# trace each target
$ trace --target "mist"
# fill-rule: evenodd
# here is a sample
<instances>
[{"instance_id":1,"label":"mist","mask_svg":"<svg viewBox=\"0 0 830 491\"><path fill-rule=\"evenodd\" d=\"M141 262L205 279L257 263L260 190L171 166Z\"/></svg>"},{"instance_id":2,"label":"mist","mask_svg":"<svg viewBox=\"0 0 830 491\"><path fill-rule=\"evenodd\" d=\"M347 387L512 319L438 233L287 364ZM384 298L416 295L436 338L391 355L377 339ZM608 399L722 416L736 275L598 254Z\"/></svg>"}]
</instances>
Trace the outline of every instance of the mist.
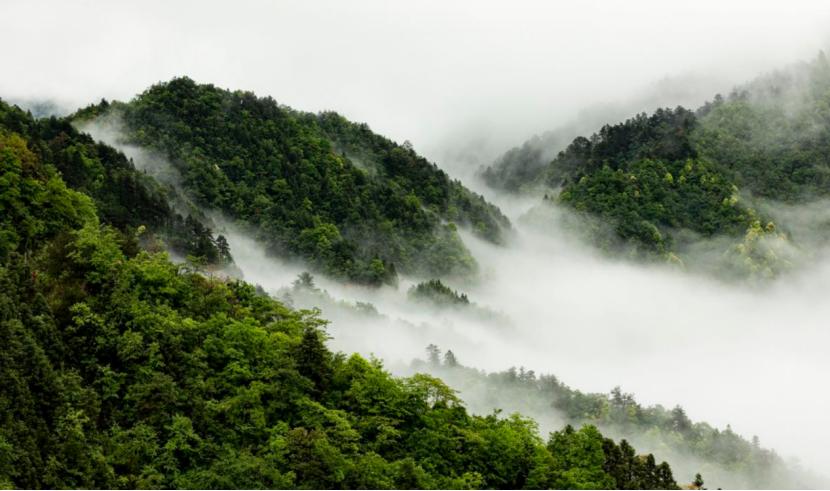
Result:
<instances>
[{"instance_id":1,"label":"mist","mask_svg":"<svg viewBox=\"0 0 830 491\"><path fill-rule=\"evenodd\" d=\"M756 284L723 281L711 275L662 264L644 264L614 258L598 250L574 232L572 212L534 197L514 197L490 191L487 196L510 218L515 229L506 246L492 245L461 229L462 239L480 265L475 281L447 281L450 286L468 295L473 307L441 307L411 300L408 289L425 278L401 277L398 287L372 288L345 284L317 275L314 290L292 287L300 274L311 269L300 261L271 257L248 229L212 210L202 210L213 229L227 237L238 273L246 280L296 308L319 309L328 323L329 347L347 353L356 352L381 359L394 374L408 375L418 368L412 364L430 343L453 351L463 365L496 373L515 366L554 376L580 391L606 393L616 385L633 394L642 405L682 406L692 420L730 428L747 439L757 434L763 445L817 473L825 470L824 442L830 437L830 429L824 424L830 407L830 395L820 389L830 368L826 352L830 338L824 319L830 317L826 296L830 288L830 258L818 225L828 223L826 201L796 206L764 201L764 212L788 224L796 241L807 246L790 272L773 281ZM510 399L509 393L493 395L488 387L439 371L473 412L487 414L497 407L508 412L518 411L539 421L542 434L560 429L564 419L551 405ZM117 117L108 116L80 126L83 131L124 151L139 168L178 189L178 176L170 162L159 155L123 142ZM643 434L631 439L637 449L670 459L680 481L691 479L702 463L693 458L671 454ZM709 485L734 484L720 471L709 469ZM712 240L706 253L725 252L731 242Z\"/></svg>"},{"instance_id":2,"label":"mist","mask_svg":"<svg viewBox=\"0 0 830 491\"><path fill-rule=\"evenodd\" d=\"M328 319L333 349L379 357L397 374L411 373L411 360L424 357L424 349L430 342L452 351L464 365L496 372L515 366L555 375L570 386L589 392L607 392L617 384L646 405L683 406L691 418L724 428L729 425L746 439L758 434L763 445L816 471L825 471L824 443L830 435L826 422L830 398L823 388L830 364L825 352L830 338L824 319L830 315L826 297L830 283L830 261L826 260L762 286L737 285L663 266L648 266L607 258L561 229L558 223L544 231L520 217L536 202L517 200L499 203L514 221L518 233L508 247L493 246L464 233L464 239L483 269L477 284L452 284L470 296L470 300L499 314L488 321L465 309L428 307L411 302L405 293L414 280L404 278L399 288L367 289L314 278L325 297L285 296L303 266L270 259L256 243L226 224L221 230L227 236L244 278L303 308L321 307L322 317ZM541 419L543 432L555 430L556 414L550 408L533 416ZM474 390L460 395L473 408L486 412ZM367 314L355 308L356 301L372 304L377 312ZM554 217L568 212L552 208Z\"/></svg>"},{"instance_id":3,"label":"mist","mask_svg":"<svg viewBox=\"0 0 830 491\"><path fill-rule=\"evenodd\" d=\"M531 136L570 122L588 107L615 105L668 89L659 82L666 79L680 96L665 103L697 102L763 72L809 57L828 44L829 4L819 1L800 2L795 6L773 1L702 1L683 4L653 0L634 2L460 1L385 2L378 0L356 2L318 1L237 1L232 8L215 2L180 1L78 2L12 0L0 3L0 17L11 21L0 32L0 41L8 46L0 86L0 97L28 101L48 99L62 107L79 107L104 98L126 100L157 82L184 74L200 82L272 95L278 102L308 111L335 110L352 120L369 123L374 130L399 142L409 139L420 153L447 166L485 163Z\"/></svg>"},{"instance_id":4,"label":"mist","mask_svg":"<svg viewBox=\"0 0 830 491\"><path fill-rule=\"evenodd\" d=\"M397 141L411 140L416 150L499 206L514 224L515 232L506 246L494 246L462 231L463 240L481 267L476 281L448 283L468 295L478 308L441 308L413 302L406 291L423 278L402 278L398 288L371 289L314 277L319 292L300 292L291 285L307 267L303 263L270 257L252 235L226 218L205 210L215 231L226 236L243 278L298 308L321 308L333 349L379 357L395 374L408 374L429 343L452 350L464 365L494 372L517 366L553 375L581 391L606 392L619 385L643 404L682 405L692 420L732 429L747 438L757 434L763 444L819 473L827 469L826 443L830 438L830 394L826 390L830 277L830 257L817 224L830 222L825 201L802 206L762 202L761 211L788 224L791 235L814 252L789 273L759 286L733 283L663 265L645 265L609 258L575 237L567 228L568 212L555 207L540 210L538 199L507 197L482 187L474 172L533 135L557 129L582 135L641 111L681 104L691 108L762 73L812 56L829 43L830 3L814 1L791 6L780 2L696 2L686 5L658 2L416 2L242 2L232 9L211 3L10 1L0 4L0 17L11 20L0 33L8 49L0 84L0 97L46 112L65 112L105 98L128 100L152 84L181 75L232 89L252 90L303 111L334 110ZM121 143L116 121L80 128L126 152L138 167L177 190L179 177L162 157ZM490 410L473 389L459 394L477 412ZM539 411L543 432L556 429L556 413ZM194 208L183 196L174 206L183 213ZM531 218L545 212L546 226Z\"/></svg>"}]
</instances>

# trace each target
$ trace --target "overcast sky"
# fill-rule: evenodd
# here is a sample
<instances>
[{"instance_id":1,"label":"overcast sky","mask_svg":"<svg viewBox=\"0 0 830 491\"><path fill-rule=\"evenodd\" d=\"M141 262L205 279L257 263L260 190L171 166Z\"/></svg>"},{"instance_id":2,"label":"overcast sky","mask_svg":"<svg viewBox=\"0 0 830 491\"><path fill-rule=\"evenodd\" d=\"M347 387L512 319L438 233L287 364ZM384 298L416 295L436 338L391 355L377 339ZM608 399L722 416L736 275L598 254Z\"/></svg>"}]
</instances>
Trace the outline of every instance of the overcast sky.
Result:
<instances>
[{"instance_id":1,"label":"overcast sky","mask_svg":"<svg viewBox=\"0 0 830 491\"><path fill-rule=\"evenodd\" d=\"M399 141L410 139L420 151L437 160L446 152L476 146L487 156L574 117L582 107L644 96L658 82L688 90L694 84L706 96L711 87L729 87L760 72L813 56L822 47L829 44L830 2L695 1L541 2L504 1L320 2L309 1L259 2L190 2L148 1L122 2L5 0L0 3L0 41L5 45L0 98L53 98L72 107L105 98L129 98L155 82L183 75L229 88L250 89L297 108L314 111L332 108Z\"/></svg>"},{"instance_id":2,"label":"overcast sky","mask_svg":"<svg viewBox=\"0 0 830 491\"><path fill-rule=\"evenodd\" d=\"M249 89L304 111L336 110L398 141L409 139L419 151L453 169L461 152L489 158L528 137L575 118L582 109L608 104L639 108L655 98L666 104L693 104L766 71L815 56L819 49L830 46L830 1L628 1L602 2L460 1L272 2L72 1L0 0L0 42L4 47L0 88L2 99L53 100L72 109L103 98L129 99L153 83L181 75L233 89ZM741 431L762 433L771 444L790 452L801 449L812 464L826 461L825 443L830 431L824 424L830 399L825 391L815 396L801 386L820 387L825 380L827 335L822 323L830 265L820 267L812 297L797 288L775 304L763 296L749 298L688 279L664 278L619 267L610 273L575 255L545 256L530 248L500 261L495 255L484 264L496 271L493 291L475 292L481 300L505 298L520 312L541 312L548 323L559 320L564 327L595 320L589 327L613 329L649 340L652 332L661 333L655 343L674 333L663 326L663 314L685 308L684 291L694 300L684 321L675 327L700 338L671 351L643 346L640 352L618 350L617 338L596 336L598 331L565 332L588 339L583 343L558 343L559 337L538 335L514 350L516 363L527 358L539 370L555 370L584 387L607 387L624 382L647 400L684 403L697 416L721 424L737 413ZM545 367L546 349L560 349L565 357L573 345L596 346L592 338L606 339L611 368L594 373L576 361ZM620 301L602 309L545 298L548 291L603 293ZM694 357L701 352L717 362L710 370L652 374L652 367ZM539 278L526 297L523 289L510 292L519 275ZM756 327L750 344L744 344L744 332L728 330L746 323L747 312ZM731 413L718 407L737 394L742 402ZM772 380L786 396L764 392L764 383ZM787 403L806 407L792 423ZM745 370L758 366L770 374L753 378ZM762 359L767 349L782 352L772 363ZM741 353L732 369L725 354ZM672 375L682 383L655 383ZM793 337L778 327L800 328ZM807 315L801 324L791 321L799 313ZM533 318L524 324L548 327ZM574 263L563 274L565 259ZM490 351L480 350L482 364Z\"/></svg>"}]
</instances>

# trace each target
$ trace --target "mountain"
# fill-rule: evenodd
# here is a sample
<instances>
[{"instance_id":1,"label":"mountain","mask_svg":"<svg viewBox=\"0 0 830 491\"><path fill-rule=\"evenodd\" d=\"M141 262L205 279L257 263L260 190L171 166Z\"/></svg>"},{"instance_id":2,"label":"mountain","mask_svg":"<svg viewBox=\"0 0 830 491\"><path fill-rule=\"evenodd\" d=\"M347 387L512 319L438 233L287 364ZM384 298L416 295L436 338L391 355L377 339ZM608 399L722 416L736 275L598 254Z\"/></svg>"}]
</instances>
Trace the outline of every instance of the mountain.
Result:
<instances>
[{"instance_id":1,"label":"mountain","mask_svg":"<svg viewBox=\"0 0 830 491\"><path fill-rule=\"evenodd\" d=\"M337 115L299 113L265 99L178 79L153 87L130 103L102 102L64 118L40 118L0 100L0 342L5 347L0 357L0 483L3 487L356 488L674 488L701 470L711 482L754 487L807 485L806 475L754 441L688 419L681 408L645 407L617 389L609 395L580 393L552 377L516 369L489 375L461 365L452 353L416 365L411 377L393 377L380 362L329 350L326 321L309 311L295 310L243 281L208 272L234 265L226 240L212 232L210 214L217 210L256 229L276 253L301 257L335 278L371 284L394 281L396 270L426 274L468 274L474 270L455 223L494 243L503 242L511 227L499 211L415 153ZM823 112L808 109L824 91L822 59L786 76L779 73L695 111L661 110L606 127L591 138L575 138L530 184L563 191L553 199L582 213L617 223L615 237L644 254L669 255L683 247L683 230L704 236L744 234L745 253L753 254L753 242L779 233L754 203L774 198L797 204L823 196ZM161 180L119 151L76 129L109 124L179 177ZM485 310L436 279L414 285L408 296L433 308ZM291 292L325 295L305 273ZM366 240L376 229L400 250L386 251L381 239ZM357 303L354 310L379 315L371 305ZM772 156L762 165L742 153ZM426 265L418 262L419 246L429 251ZM406 210L393 206L400 197L414 205ZM795 104L810 86L811 99ZM167 252L190 259L173 263Z\"/></svg>"},{"instance_id":2,"label":"mountain","mask_svg":"<svg viewBox=\"0 0 830 491\"><path fill-rule=\"evenodd\" d=\"M394 378L378 362L331 352L326 346L325 322L308 311L294 311L242 281L205 274L190 264L177 265L143 238L147 223L163 229L175 218L162 197L161 186L135 170L125 156L74 131L66 120L38 120L7 104L0 105L0 344L0 486L10 488L425 488L678 488L668 464L604 437L594 426L567 427L542 440L533 421L519 416L471 416L453 391L438 379L425 374Z\"/></svg>"},{"instance_id":3,"label":"mountain","mask_svg":"<svg viewBox=\"0 0 830 491\"><path fill-rule=\"evenodd\" d=\"M830 98L830 65L822 52L815 60L764 76L736 90L726 98L718 96L694 112L683 108L661 109L649 115L643 113L618 124L604 126L590 137L575 137L567 146L557 149L559 142L547 138L548 148L541 148L538 138L506 154L482 174L494 187L514 191L540 189L551 199L589 217L598 218L611 229L611 234L594 234L593 239L611 249L623 249L636 256L694 260L691 253L697 243L723 236L731 238L733 263L749 264L749 273L770 276L786 266L785 250L791 246L790 223L779 223L766 210L776 203L801 204L830 195L830 120L827 109ZM558 152L544 167L539 165L540 156ZM492 184L496 179L504 179L504 184Z\"/></svg>"},{"instance_id":4,"label":"mountain","mask_svg":"<svg viewBox=\"0 0 830 491\"><path fill-rule=\"evenodd\" d=\"M645 406L637 402L633 395L624 393L617 387L607 394L584 393L569 387L553 375L538 375L532 370L514 367L502 372L488 373L462 365L451 351L447 351L443 359L437 346L429 346L428 361L416 360L411 366L412 373L427 372L440 378L462 394L469 408L479 414L499 409L509 412L516 411L534 418L543 430L568 425L578 426L588 424L595 426L605 434L620 438L641 448L659 452L661 456L668 456L675 474L692 476L696 472L703 472L709 486L727 489L813 488L822 486L822 481L768 449L762 447L757 437L748 440L735 433L728 425L726 429L714 428L706 423L692 421L680 405L670 409L659 406Z\"/></svg>"},{"instance_id":5,"label":"mountain","mask_svg":"<svg viewBox=\"0 0 830 491\"><path fill-rule=\"evenodd\" d=\"M799 64L758 78L745 86L737 88L728 98L718 97L697 110L702 124L692 137L701 156L716 162L720 170L739 186L757 196L784 202L799 203L830 195L830 102L830 65L823 52L811 62Z\"/></svg>"},{"instance_id":6,"label":"mountain","mask_svg":"<svg viewBox=\"0 0 830 491\"><path fill-rule=\"evenodd\" d=\"M550 162L578 136L593 133L611 121L620 121L632 114L647 112L670 105L697 106L717 91L722 82L715 77L698 77L686 75L682 76L665 77L651 84L640 93L626 100L616 100L599 103L581 109L573 119L555 129L535 135L520 145L510 149L488 166L481 167L478 174L487 186L493 189L512 193L538 191L540 179Z\"/></svg>"},{"instance_id":7,"label":"mountain","mask_svg":"<svg viewBox=\"0 0 830 491\"><path fill-rule=\"evenodd\" d=\"M23 139L32 159L42 162L42 172L52 175L59 175L65 185L92 199L98 210L99 219L129 237L140 232L142 244L146 247L165 248L176 254L198 256L210 264L226 266L232 262L226 243L221 236L214 237L211 230L202 224L204 217L198 209L189 209L182 215L169 204L176 198L174 189L163 186L154 179L137 170L125 156L111 147L96 142L88 135L77 131L68 120L54 117L35 119L31 114L0 100L0 128ZM21 212L32 210L31 206L39 206L39 201L30 193L25 193L19 198L36 200L26 204L20 203L14 209ZM18 232L10 231L8 237L14 237ZM0 246L8 251L11 245Z\"/></svg>"},{"instance_id":8,"label":"mountain","mask_svg":"<svg viewBox=\"0 0 830 491\"><path fill-rule=\"evenodd\" d=\"M482 169L479 175L486 185L492 189L514 193L525 191L532 191L537 184L548 165L560 149L565 147L576 135L572 135L569 130L547 132L541 136L537 135L525 142L520 146L510 149L490 165Z\"/></svg>"},{"instance_id":9,"label":"mountain","mask_svg":"<svg viewBox=\"0 0 830 491\"><path fill-rule=\"evenodd\" d=\"M475 272L477 265L457 233L456 226L466 227L485 240L502 244L511 226L499 210L417 154L408 144L399 145L374 133L364 124L355 124L334 113L307 114L280 105L270 98L259 98L249 92L232 92L180 78L154 86L128 103L99 104L78 112L75 121L106 121L107 117L119 119L123 142L154 150L166 157L182 177L183 188L197 204L251 226L274 254L302 258L317 270L338 279L373 285L397 282L397 272L423 276L469 275Z\"/></svg>"}]
</instances>

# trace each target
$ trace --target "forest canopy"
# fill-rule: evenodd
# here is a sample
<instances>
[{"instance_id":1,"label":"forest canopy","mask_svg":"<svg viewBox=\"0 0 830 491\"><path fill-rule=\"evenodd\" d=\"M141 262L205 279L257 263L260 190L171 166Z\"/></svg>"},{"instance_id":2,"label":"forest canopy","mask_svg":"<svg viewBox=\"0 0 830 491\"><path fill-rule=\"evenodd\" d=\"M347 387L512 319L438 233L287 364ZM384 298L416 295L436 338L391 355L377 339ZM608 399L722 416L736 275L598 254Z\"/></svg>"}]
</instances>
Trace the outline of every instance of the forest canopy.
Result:
<instances>
[{"instance_id":1,"label":"forest canopy","mask_svg":"<svg viewBox=\"0 0 830 491\"><path fill-rule=\"evenodd\" d=\"M590 239L611 249L624 250L641 257L658 257L677 262L691 257L685 254L693 243L719 236L730 237L732 246L728 253L740 267L742 274L773 276L788 266L785 250L791 247L787 223L777 223L760 210L766 202L800 204L830 196L830 149L827 145L830 128L826 111L830 86L830 64L822 52L813 61L763 76L723 97L718 95L694 112L684 108L660 109L650 115L639 114L619 124L607 124L589 137L578 136L567 145L552 137L532 140L510 151L482 173L489 185L514 192L542 189L545 196L579 213L597 217L610 226L611 235L595 232ZM543 164L539 160L556 152L555 157Z\"/></svg>"},{"instance_id":2,"label":"forest canopy","mask_svg":"<svg viewBox=\"0 0 830 491\"><path fill-rule=\"evenodd\" d=\"M667 462L658 464L653 455L638 456L630 445L605 438L594 426L566 427L543 440L534 422L518 415L470 415L454 391L437 378L421 373L405 379L391 376L378 361L328 350L325 323L315 312L292 310L242 281L206 275L186 263L173 264L166 253L141 248L142 226L98 216L97 206L105 198L84 187L113 178L97 159L70 185L62 176L59 157L47 150L52 142L18 124L39 125L16 109L2 106L16 124L2 120L0 131L0 279L0 415L0 487L41 488L485 488L592 487L676 489L677 485ZM80 137L66 127L61 140ZM125 164L122 172L131 177L135 171ZM116 193L110 197L131 199L133 195ZM97 152L117 152L99 145Z\"/></svg>"},{"instance_id":3,"label":"forest canopy","mask_svg":"<svg viewBox=\"0 0 830 491\"><path fill-rule=\"evenodd\" d=\"M318 271L338 279L372 285L395 284L399 272L427 276L468 276L476 272L477 264L457 233L456 226L468 227L477 236L495 243L503 243L511 225L498 209L416 153L409 145L399 145L372 132L367 125L353 123L333 112L314 114L299 112L248 92L224 90L183 77L153 86L128 103L99 104L77 112L76 121L117 118L125 142L161 152L183 176L183 186L198 205L227 214L236 221L252 225L273 254L300 257Z\"/></svg>"}]
</instances>

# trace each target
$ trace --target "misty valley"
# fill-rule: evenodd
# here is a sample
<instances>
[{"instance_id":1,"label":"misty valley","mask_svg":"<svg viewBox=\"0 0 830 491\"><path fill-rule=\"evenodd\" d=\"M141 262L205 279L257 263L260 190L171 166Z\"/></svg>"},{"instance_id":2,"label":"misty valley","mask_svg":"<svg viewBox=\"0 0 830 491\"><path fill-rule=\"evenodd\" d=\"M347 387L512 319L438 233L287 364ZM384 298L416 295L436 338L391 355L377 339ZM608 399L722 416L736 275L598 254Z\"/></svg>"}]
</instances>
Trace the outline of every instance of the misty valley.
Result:
<instances>
[{"instance_id":1,"label":"misty valley","mask_svg":"<svg viewBox=\"0 0 830 491\"><path fill-rule=\"evenodd\" d=\"M468 171L423 156L410 141L397 142L333 111L307 112L277 102L280 96L180 76L156 83L134 97L62 110L48 100L0 99L0 488L607 489L827 488L828 396L826 390L830 273L830 65L824 53L744 82L694 108L674 105L603 120L592 114L537 135Z\"/></svg>"}]
</instances>

